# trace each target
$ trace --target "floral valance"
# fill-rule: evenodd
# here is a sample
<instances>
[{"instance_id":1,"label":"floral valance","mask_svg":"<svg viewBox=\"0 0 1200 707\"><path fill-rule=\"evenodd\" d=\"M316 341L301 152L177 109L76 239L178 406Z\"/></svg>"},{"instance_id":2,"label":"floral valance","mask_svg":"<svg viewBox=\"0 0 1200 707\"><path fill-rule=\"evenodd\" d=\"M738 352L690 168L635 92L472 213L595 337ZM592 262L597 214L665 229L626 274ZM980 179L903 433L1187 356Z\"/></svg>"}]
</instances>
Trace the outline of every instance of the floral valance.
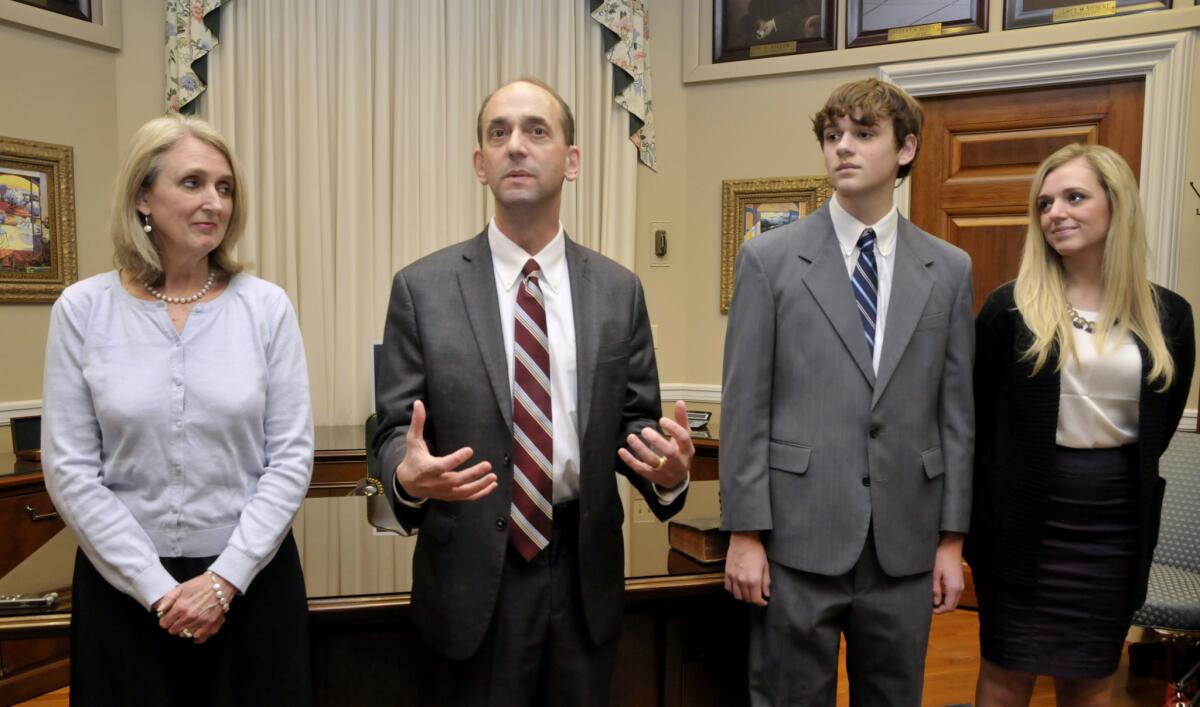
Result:
<instances>
[{"instance_id":1,"label":"floral valance","mask_svg":"<svg viewBox=\"0 0 1200 707\"><path fill-rule=\"evenodd\" d=\"M640 161L652 169L656 167L655 140L651 93L648 14L644 0L603 0L592 13L592 17L616 35L616 41L607 51L607 58L618 69L615 102L631 114L631 140L637 147ZM204 59L216 44L217 10L232 0L167 0L166 32L167 110L189 112L189 106L204 90Z\"/></svg>"},{"instance_id":2,"label":"floral valance","mask_svg":"<svg viewBox=\"0 0 1200 707\"><path fill-rule=\"evenodd\" d=\"M204 90L205 58L217 42L217 10L232 0L167 0L166 29L166 60L167 82L166 107L168 111L189 112L193 109L189 106Z\"/></svg>"},{"instance_id":3,"label":"floral valance","mask_svg":"<svg viewBox=\"0 0 1200 707\"><path fill-rule=\"evenodd\" d=\"M615 102L631 114L631 141L637 146L640 161L651 169L656 169L655 136L652 108L648 14L644 0L603 0L591 14L593 18L616 35L617 41L607 52L607 58L619 70L615 78L621 79L614 84Z\"/></svg>"}]
</instances>

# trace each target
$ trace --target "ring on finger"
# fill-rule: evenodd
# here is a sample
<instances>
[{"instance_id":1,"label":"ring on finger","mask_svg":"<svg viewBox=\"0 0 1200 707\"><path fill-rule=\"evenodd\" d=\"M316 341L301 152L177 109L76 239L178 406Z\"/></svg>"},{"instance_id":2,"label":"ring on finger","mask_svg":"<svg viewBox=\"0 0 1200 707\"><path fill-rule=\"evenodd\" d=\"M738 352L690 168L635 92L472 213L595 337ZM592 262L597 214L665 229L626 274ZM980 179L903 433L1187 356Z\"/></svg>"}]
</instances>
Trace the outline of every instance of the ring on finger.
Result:
<instances>
[{"instance_id":1,"label":"ring on finger","mask_svg":"<svg viewBox=\"0 0 1200 707\"><path fill-rule=\"evenodd\" d=\"M181 635L185 638L191 639L195 636L189 628L185 628L181 630Z\"/></svg>"},{"instance_id":2,"label":"ring on finger","mask_svg":"<svg viewBox=\"0 0 1200 707\"><path fill-rule=\"evenodd\" d=\"M666 461L666 456L658 456L658 461L654 468L655 471L661 470L664 466Z\"/></svg>"}]
</instances>

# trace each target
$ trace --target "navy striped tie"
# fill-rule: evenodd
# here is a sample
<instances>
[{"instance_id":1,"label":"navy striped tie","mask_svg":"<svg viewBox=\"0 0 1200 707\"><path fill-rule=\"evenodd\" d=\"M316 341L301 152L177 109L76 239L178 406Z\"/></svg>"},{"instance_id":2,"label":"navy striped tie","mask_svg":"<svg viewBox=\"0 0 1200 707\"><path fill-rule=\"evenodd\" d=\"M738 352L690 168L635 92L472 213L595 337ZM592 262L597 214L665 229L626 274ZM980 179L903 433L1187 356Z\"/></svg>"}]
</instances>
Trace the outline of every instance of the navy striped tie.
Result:
<instances>
[{"instance_id":1,"label":"navy striped tie","mask_svg":"<svg viewBox=\"0 0 1200 707\"><path fill-rule=\"evenodd\" d=\"M862 233L856 245L860 253L851 279L857 304L870 354L873 358L875 344L878 295L877 297L878 277L874 248L876 241L876 235L873 229L867 228Z\"/></svg>"}]
</instances>

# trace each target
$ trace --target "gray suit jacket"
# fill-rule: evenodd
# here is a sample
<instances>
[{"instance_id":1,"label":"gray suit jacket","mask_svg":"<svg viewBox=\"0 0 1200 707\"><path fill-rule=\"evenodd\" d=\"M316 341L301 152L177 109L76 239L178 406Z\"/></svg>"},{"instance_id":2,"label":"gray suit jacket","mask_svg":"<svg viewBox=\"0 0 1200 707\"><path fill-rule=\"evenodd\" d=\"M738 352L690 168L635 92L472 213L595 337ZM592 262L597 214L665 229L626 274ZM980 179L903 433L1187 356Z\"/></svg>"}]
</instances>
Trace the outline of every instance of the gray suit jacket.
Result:
<instances>
[{"instance_id":1,"label":"gray suit jacket","mask_svg":"<svg viewBox=\"0 0 1200 707\"><path fill-rule=\"evenodd\" d=\"M410 265L395 275L385 328L383 360L376 384L380 426L372 444L380 459L384 488L402 524L421 528L413 562L412 617L428 643L448 658L463 659L476 653L491 619L499 590L507 544L512 482L512 403L492 259L485 229L478 237L443 249ZM615 454L627 435L654 423L661 415L660 391L642 285L632 272L567 238L566 253L576 331L580 460L579 570L588 629L594 641L603 642L619 632L624 598L623 517L614 470L628 476L660 518L668 518L682 507L686 493L666 507L657 500L650 483L629 470ZM394 468L403 460L413 401L421 398L427 409L425 439L435 456L469 445L475 453L471 463L489 460L500 481L497 489L478 501L453 503L430 501L416 510L393 499Z\"/></svg>"},{"instance_id":2,"label":"gray suit jacket","mask_svg":"<svg viewBox=\"0 0 1200 707\"><path fill-rule=\"evenodd\" d=\"M940 531L967 532L969 523L974 425L972 381L973 333L971 268L968 255L899 218L894 270L878 375L874 371L843 258L826 205L810 216L747 242L740 250L725 346L720 458L723 527L730 530L762 530L769 558L786 566L827 576L849 572L859 557L872 524L881 567L893 577L932 570Z\"/></svg>"}]
</instances>

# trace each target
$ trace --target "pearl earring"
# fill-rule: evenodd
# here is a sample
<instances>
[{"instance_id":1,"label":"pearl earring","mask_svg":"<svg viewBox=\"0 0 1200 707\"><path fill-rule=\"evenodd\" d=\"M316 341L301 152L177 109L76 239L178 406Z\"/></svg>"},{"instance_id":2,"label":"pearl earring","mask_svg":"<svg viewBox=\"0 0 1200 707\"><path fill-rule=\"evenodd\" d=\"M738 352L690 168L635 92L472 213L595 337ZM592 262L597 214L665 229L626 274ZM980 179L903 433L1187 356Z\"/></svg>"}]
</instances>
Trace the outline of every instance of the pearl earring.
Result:
<instances>
[{"instance_id":1,"label":"pearl earring","mask_svg":"<svg viewBox=\"0 0 1200 707\"><path fill-rule=\"evenodd\" d=\"M152 232L152 227L150 223L149 217L148 215L144 217L144 222L142 228L144 232L148 234Z\"/></svg>"}]
</instances>

